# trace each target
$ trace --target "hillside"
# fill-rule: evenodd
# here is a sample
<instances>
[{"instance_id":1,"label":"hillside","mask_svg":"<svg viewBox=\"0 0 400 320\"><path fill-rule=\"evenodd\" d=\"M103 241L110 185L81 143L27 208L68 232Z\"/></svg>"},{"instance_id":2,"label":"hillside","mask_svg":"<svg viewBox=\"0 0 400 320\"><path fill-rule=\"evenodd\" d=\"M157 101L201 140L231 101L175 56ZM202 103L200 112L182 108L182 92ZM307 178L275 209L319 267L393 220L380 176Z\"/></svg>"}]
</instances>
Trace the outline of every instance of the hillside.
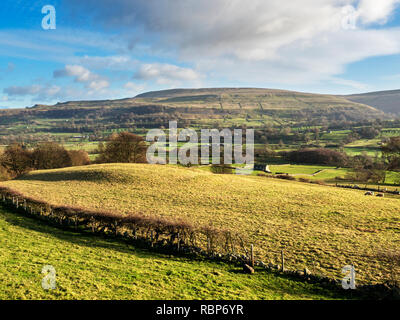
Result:
<instances>
[{"instance_id":1,"label":"hillside","mask_svg":"<svg viewBox=\"0 0 400 320\"><path fill-rule=\"evenodd\" d=\"M393 90L387 91L374 92L345 96L343 97L351 101L368 105L380 110L386 113L390 113L400 115L400 90Z\"/></svg>"},{"instance_id":2,"label":"hillside","mask_svg":"<svg viewBox=\"0 0 400 320\"><path fill-rule=\"evenodd\" d=\"M63 137L71 137L75 134L92 136L92 140L101 140L114 130L130 130L143 135L150 128L168 127L170 121L177 121L180 127L204 128L235 127L247 126L255 129L268 126L278 126L302 127L337 121L360 121L368 119L385 118L385 113L367 105L350 101L342 97L270 89L230 88L215 88L213 89L179 89L145 93L133 98L114 100L86 101L74 101L59 103L52 105L36 105L31 108L0 110L0 140L5 144L20 140L34 142Z\"/></svg>"},{"instance_id":3,"label":"hillside","mask_svg":"<svg viewBox=\"0 0 400 320\"><path fill-rule=\"evenodd\" d=\"M140 212L150 215L157 215L183 218L197 224L228 228L244 236L248 245L254 244L257 258L267 262L279 263L281 250L285 251L287 267L295 270L307 267L314 273L324 274L336 278L341 277L341 268L347 264L354 263L358 271L357 277L360 282L376 282L387 276L389 266L378 260L376 254L390 249L400 240L399 227L400 199L365 197L364 192L254 176L214 175L207 171L193 168L131 164L108 164L33 172L17 180L1 183L27 195L58 204L65 204L96 209L107 209L119 212Z\"/></svg>"},{"instance_id":4,"label":"hillside","mask_svg":"<svg viewBox=\"0 0 400 320\"><path fill-rule=\"evenodd\" d=\"M69 299L101 300L108 299L124 300L191 299L224 299L228 300L245 299L342 299L346 298L323 288L266 272L259 272L252 276L241 273L239 268L229 265L200 260L194 260L138 249L125 243L99 237L70 232L52 227L27 217L12 213L0 208L0 264L2 268L0 275L0 300L19 299ZM44 276L41 271L45 265L52 265L56 270L56 289L47 291L42 289L41 282Z\"/></svg>"}]
</instances>

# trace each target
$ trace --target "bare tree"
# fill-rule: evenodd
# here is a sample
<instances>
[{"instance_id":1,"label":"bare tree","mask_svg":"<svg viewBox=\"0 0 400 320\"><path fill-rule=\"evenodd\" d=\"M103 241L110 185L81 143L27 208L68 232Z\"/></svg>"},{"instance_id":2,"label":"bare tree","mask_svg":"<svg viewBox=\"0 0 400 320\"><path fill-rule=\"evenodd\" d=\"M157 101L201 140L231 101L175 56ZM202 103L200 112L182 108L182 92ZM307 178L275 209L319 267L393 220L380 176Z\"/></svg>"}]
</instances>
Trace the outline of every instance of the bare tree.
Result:
<instances>
[{"instance_id":1,"label":"bare tree","mask_svg":"<svg viewBox=\"0 0 400 320\"><path fill-rule=\"evenodd\" d=\"M97 161L103 163L146 163L146 153L147 147L146 143L142 137L128 132L123 132L118 134L113 134L109 140L106 144L104 148L99 148L100 153Z\"/></svg>"}]
</instances>

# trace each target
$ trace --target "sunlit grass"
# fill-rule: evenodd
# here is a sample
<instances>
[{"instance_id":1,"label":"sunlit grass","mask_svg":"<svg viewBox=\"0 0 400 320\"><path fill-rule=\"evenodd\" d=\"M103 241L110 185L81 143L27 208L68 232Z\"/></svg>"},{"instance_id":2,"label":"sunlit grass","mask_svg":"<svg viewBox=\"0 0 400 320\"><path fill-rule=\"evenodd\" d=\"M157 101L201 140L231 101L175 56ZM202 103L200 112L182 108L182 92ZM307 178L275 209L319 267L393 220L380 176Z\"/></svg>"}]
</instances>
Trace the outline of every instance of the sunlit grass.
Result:
<instances>
[{"instance_id":1,"label":"sunlit grass","mask_svg":"<svg viewBox=\"0 0 400 320\"><path fill-rule=\"evenodd\" d=\"M377 251L393 248L399 241L400 203L399 199L368 197L364 196L364 192L254 176L214 175L204 170L166 166L131 164L106 164L46 171L36 171L18 180L2 183L25 194L45 200L55 204L64 204L97 209L108 209L120 212L141 212L148 214L183 218L198 224L211 224L217 227L229 228L247 238L246 245L254 244L257 257L265 261L279 263L281 250L285 250L288 268L299 269L307 267L313 272L341 278L341 270L344 265L354 263L358 272L358 279L365 282L382 280L388 268L375 259Z\"/></svg>"}]
</instances>

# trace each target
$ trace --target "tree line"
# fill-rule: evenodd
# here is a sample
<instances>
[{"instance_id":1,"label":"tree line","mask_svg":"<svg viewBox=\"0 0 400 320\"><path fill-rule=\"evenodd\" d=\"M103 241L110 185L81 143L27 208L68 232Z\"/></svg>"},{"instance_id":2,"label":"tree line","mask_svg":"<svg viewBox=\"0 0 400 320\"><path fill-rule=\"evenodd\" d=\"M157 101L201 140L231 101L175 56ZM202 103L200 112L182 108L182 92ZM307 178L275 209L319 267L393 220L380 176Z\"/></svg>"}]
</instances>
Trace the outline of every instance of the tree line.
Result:
<instances>
[{"instance_id":1,"label":"tree line","mask_svg":"<svg viewBox=\"0 0 400 320\"><path fill-rule=\"evenodd\" d=\"M66 150L64 146L54 142L47 142L39 143L35 148L28 148L23 144L14 144L7 146L0 156L0 179L5 180L11 179L22 175L33 170L54 169L67 167L87 165L93 163L142 163L146 162L146 155L147 147L146 143L142 137L128 132L124 132L111 135L105 144L100 143L98 150L99 156L93 161L91 161L88 154L85 150Z\"/></svg>"}]
</instances>

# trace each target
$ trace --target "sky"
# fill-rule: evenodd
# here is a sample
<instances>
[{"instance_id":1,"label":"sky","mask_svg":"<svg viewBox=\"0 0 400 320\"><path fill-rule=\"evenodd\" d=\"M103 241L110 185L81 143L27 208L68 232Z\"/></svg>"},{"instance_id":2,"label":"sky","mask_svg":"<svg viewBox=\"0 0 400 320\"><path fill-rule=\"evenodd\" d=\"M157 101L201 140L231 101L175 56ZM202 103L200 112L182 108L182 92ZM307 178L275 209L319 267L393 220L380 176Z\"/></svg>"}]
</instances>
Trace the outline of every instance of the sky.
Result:
<instances>
[{"instance_id":1,"label":"sky","mask_svg":"<svg viewBox=\"0 0 400 320\"><path fill-rule=\"evenodd\" d=\"M24 0L1 0L0 8L0 108L13 108L75 100L93 100L127 98L147 91L176 88L223 87L253 87L283 89L315 93L344 94L400 89L400 0L299 0L293 1L271 0L97 0Z\"/></svg>"}]
</instances>

